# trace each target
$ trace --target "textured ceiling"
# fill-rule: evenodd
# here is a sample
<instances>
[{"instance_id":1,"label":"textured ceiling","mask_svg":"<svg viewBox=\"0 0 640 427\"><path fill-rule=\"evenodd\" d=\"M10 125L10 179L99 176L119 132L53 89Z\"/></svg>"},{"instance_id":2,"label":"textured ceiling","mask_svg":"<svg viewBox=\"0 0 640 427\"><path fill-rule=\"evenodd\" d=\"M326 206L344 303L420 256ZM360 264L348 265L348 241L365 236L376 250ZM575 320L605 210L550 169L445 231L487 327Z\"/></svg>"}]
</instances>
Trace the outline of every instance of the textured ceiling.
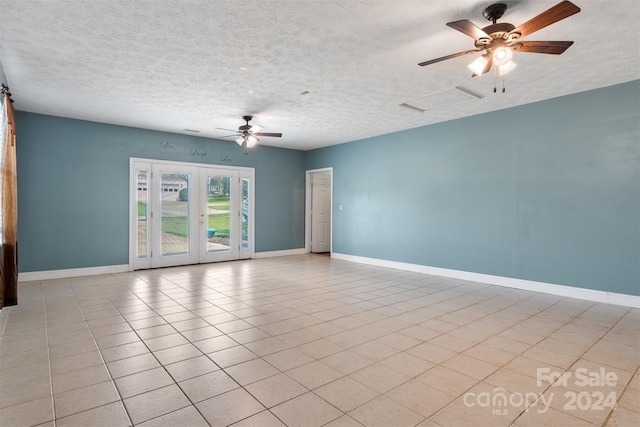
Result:
<instances>
[{"instance_id":1,"label":"textured ceiling","mask_svg":"<svg viewBox=\"0 0 640 427\"><path fill-rule=\"evenodd\" d=\"M215 138L230 134L215 127L237 129L244 114L254 114L254 123L264 126L264 132L283 132L283 138L263 138L261 144L307 150L495 110L638 79L640 67L640 4L638 0L573 0L583 11L526 37L526 40L572 40L576 43L560 56L516 52L518 67L505 78L506 92L501 93L502 81L491 73L472 79L466 65L474 59L470 55L424 67L416 66L422 61L473 48L472 39L444 25L448 22L467 18L480 27L488 25L481 11L493 1L463 0L292 0L0 0L0 60L18 110L180 133L189 128L202 131L197 135ZM561 0L503 0L509 7L501 21L519 25ZM481 97L451 97L453 104L441 103L456 87ZM417 103L436 106L422 113L399 105ZM432 105L425 98L431 94L441 94Z\"/></svg>"}]
</instances>

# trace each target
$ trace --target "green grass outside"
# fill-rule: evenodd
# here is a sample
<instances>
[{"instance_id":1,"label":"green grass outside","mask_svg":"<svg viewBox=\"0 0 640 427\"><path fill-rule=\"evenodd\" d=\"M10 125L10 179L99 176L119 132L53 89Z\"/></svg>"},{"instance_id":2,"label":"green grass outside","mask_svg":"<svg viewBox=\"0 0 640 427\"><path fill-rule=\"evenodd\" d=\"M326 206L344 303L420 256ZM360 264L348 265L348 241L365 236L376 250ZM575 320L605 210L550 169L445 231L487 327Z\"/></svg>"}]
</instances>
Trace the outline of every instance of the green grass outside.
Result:
<instances>
[{"instance_id":1,"label":"green grass outside","mask_svg":"<svg viewBox=\"0 0 640 427\"><path fill-rule=\"evenodd\" d=\"M163 232L182 237L188 237L188 228L187 217L162 217L162 228ZM213 228L216 230L215 237L228 238L230 233L230 213L219 213L221 214L210 215L208 219L208 228ZM229 196L217 195L208 195L208 207L220 210L230 210L230 200ZM146 213L147 204L142 202L138 202L138 217L146 217ZM243 219L242 228L243 239L247 239L248 229L247 222Z\"/></svg>"},{"instance_id":2,"label":"green grass outside","mask_svg":"<svg viewBox=\"0 0 640 427\"><path fill-rule=\"evenodd\" d=\"M216 209L229 210L230 206L230 198L229 196L219 195L208 195L208 202L209 206L216 208Z\"/></svg>"},{"instance_id":3,"label":"green grass outside","mask_svg":"<svg viewBox=\"0 0 640 427\"><path fill-rule=\"evenodd\" d=\"M163 232L182 237L188 237L188 228L187 217L162 217L162 228ZM216 230L215 237L229 237L229 229L230 213L225 213L223 214L217 214L208 218L208 228L213 228Z\"/></svg>"},{"instance_id":4,"label":"green grass outside","mask_svg":"<svg viewBox=\"0 0 640 427\"><path fill-rule=\"evenodd\" d=\"M208 205L209 207L221 210L230 210L230 200L229 196L209 195L208 198ZM146 217L147 204L143 202L137 202L138 217Z\"/></svg>"}]
</instances>

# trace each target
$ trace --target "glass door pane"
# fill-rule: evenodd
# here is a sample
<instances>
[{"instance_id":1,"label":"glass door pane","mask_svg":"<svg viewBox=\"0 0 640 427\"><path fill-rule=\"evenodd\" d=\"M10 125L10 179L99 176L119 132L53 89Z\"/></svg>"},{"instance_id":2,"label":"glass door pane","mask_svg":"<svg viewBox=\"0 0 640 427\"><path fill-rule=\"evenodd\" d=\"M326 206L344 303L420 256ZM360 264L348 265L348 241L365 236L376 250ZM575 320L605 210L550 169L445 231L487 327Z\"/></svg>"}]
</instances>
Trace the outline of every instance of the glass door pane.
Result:
<instances>
[{"instance_id":1,"label":"glass door pane","mask_svg":"<svg viewBox=\"0 0 640 427\"><path fill-rule=\"evenodd\" d=\"M231 212L231 206L233 187L232 176L206 174L206 179L205 179L207 191L206 196L206 238L207 242L206 249L207 253L214 252L229 252L231 249L231 239L233 231L232 217Z\"/></svg>"},{"instance_id":2,"label":"glass door pane","mask_svg":"<svg viewBox=\"0 0 640 427\"><path fill-rule=\"evenodd\" d=\"M190 251L189 238L190 240L190 230L189 219L190 215L188 202L189 194L189 187L190 175L186 174L163 173L161 176L161 209L162 233L162 256L181 255L188 254Z\"/></svg>"},{"instance_id":3,"label":"glass door pane","mask_svg":"<svg viewBox=\"0 0 640 427\"><path fill-rule=\"evenodd\" d=\"M137 210L136 231L136 259L147 259L149 255L148 240L148 200L149 171L136 169L136 205L135 209Z\"/></svg>"},{"instance_id":4,"label":"glass door pane","mask_svg":"<svg viewBox=\"0 0 640 427\"><path fill-rule=\"evenodd\" d=\"M245 229L242 212L243 200L242 182L237 169L228 168L200 167L201 183L201 213L205 225L200 234L202 242L200 246L201 250L200 262L210 262L239 259L243 240L242 234ZM250 251L245 251L245 257L250 257Z\"/></svg>"},{"instance_id":5,"label":"glass door pane","mask_svg":"<svg viewBox=\"0 0 640 427\"><path fill-rule=\"evenodd\" d=\"M151 255L152 247L151 240L152 226L150 217L151 213L152 188L151 171L152 165L149 163L132 161L130 165L130 243L129 247L130 255L130 261L134 269L142 269L151 267Z\"/></svg>"},{"instance_id":6,"label":"glass door pane","mask_svg":"<svg viewBox=\"0 0 640 427\"><path fill-rule=\"evenodd\" d=\"M151 238L152 242L151 261L151 267L193 264L198 262L198 208L199 204L198 195L198 170L194 167L166 164L154 164L152 168L152 194L150 220L152 228Z\"/></svg>"},{"instance_id":7,"label":"glass door pane","mask_svg":"<svg viewBox=\"0 0 640 427\"><path fill-rule=\"evenodd\" d=\"M241 218L242 226L242 243L241 250L246 251L251 249L251 235L252 231L251 228L252 218L250 206L251 195L250 180L247 178L241 178L242 196Z\"/></svg>"}]
</instances>

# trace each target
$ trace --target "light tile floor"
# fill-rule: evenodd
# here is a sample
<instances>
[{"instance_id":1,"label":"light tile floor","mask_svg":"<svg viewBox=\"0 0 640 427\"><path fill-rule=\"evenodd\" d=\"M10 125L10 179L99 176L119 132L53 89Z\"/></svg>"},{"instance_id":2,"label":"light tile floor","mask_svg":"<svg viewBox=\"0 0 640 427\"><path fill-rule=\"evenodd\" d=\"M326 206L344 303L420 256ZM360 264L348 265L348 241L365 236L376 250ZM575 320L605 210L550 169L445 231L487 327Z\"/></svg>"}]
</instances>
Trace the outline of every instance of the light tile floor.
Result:
<instances>
[{"instance_id":1,"label":"light tile floor","mask_svg":"<svg viewBox=\"0 0 640 427\"><path fill-rule=\"evenodd\" d=\"M323 256L307 255L212 264L20 284L20 305L0 310L0 425L93 426L324 426L595 426L640 426L640 310L347 262Z\"/></svg>"}]
</instances>

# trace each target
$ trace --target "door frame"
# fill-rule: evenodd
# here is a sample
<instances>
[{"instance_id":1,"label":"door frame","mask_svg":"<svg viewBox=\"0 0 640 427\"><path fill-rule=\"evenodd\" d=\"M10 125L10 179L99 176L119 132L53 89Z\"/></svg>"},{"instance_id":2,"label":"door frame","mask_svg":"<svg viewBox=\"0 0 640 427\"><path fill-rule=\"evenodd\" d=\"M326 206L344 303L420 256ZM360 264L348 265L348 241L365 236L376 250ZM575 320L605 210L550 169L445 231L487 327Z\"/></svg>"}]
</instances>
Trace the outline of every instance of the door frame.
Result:
<instances>
[{"instance_id":1,"label":"door frame","mask_svg":"<svg viewBox=\"0 0 640 427\"><path fill-rule=\"evenodd\" d=\"M197 163L177 161L144 158L130 157L129 172L129 210L128 208L129 224L129 271L134 271L134 263L136 255L136 245L137 235L133 234L137 226L137 178L133 179L136 173L135 166L137 163L148 164L150 171L153 165L159 164L174 165L180 167L189 167L211 169L221 169L238 171L240 177L250 178L250 186L251 202L249 205L249 228L251 231L249 237L249 250L240 251L239 259L248 259L253 258L255 251L255 168L203 163ZM149 259L149 267L143 267L143 269L151 268ZM147 191L151 190L149 184ZM197 249L200 250L200 244ZM148 240L147 245L150 244Z\"/></svg>"},{"instance_id":2,"label":"door frame","mask_svg":"<svg viewBox=\"0 0 640 427\"><path fill-rule=\"evenodd\" d=\"M333 253L333 223L334 225L333 216L333 168L329 167L323 168L308 170L306 171L305 194L305 253L311 253L311 212L312 190L312 177L314 173L329 172L331 181L330 186L330 206L329 210L331 218L330 224L330 253Z\"/></svg>"}]
</instances>

